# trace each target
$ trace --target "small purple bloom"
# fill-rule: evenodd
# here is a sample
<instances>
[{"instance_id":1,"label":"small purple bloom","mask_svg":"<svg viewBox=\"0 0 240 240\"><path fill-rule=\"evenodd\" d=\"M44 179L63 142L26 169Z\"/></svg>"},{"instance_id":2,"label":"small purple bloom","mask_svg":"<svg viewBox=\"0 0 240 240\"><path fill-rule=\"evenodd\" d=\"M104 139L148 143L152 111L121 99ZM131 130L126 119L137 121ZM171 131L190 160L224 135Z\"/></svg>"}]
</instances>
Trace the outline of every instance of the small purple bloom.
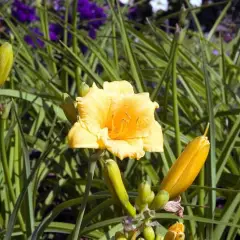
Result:
<instances>
[{"instance_id":1,"label":"small purple bloom","mask_svg":"<svg viewBox=\"0 0 240 240\"><path fill-rule=\"evenodd\" d=\"M56 11L61 11L65 10L64 4L64 0L53 0L52 3L52 8Z\"/></svg>"},{"instance_id":2,"label":"small purple bloom","mask_svg":"<svg viewBox=\"0 0 240 240\"><path fill-rule=\"evenodd\" d=\"M39 36L43 36L43 35L39 28L34 28L30 29L31 31L31 33L25 36L24 39L26 43L34 48L38 48L36 47L42 48L44 47L44 43L43 40L40 39Z\"/></svg>"},{"instance_id":3,"label":"small purple bloom","mask_svg":"<svg viewBox=\"0 0 240 240\"><path fill-rule=\"evenodd\" d=\"M218 54L219 56L219 51L216 49L215 48L212 52L213 54L217 56Z\"/></svg>"},{"instance_id":4,"label":"small purple bloom","mask_svg":"<svg viewBox=\"0 0 240 240\"><path fill-rule=\"evenodd\" d=\"M63 27L62 29L61 25L55 23L51 23L50 25L49 23L49 34L50 40L55 41L56 41L60 40L63 33Z\"/></svg>"},{"instance_id":5,"label":"small purple bloom","mask_svg":"<svg viewBox=\"0 0 240 240\"><path fill-rule=\"evenodd\" d=\"M94 27L92 28L99 29L101 25L103 25L106 20L106 14L104 13L104 9L100 7L95 3L88 0L79 0L78 3L78 7L77 9L80 14L80 19L83 20L88 20L88 24L87 24L89 28Z\"/></svg>"},{"instance_id":6,"label":"small purple bloom","mask_svg":"<svg viewBox=\"0 0 240 240\"><path fill-rule=\"evenodd\" d=\"M96 39L96 30L94 28L90 28L88 33L89 37L93 38L91 39Z\"/></svg>"},{"instance_id":7,"label":"small purple bloom","mask_svg":"<svg viewBox=\"0 0 240 240\"><path fill-rule=\"evenodd\" d=\"M32 22L38 19L36 15L35 8L27 5L19 0L15 0L12 5L12 14L18 21L25 22Z\"/></svg>"}]
</instances>

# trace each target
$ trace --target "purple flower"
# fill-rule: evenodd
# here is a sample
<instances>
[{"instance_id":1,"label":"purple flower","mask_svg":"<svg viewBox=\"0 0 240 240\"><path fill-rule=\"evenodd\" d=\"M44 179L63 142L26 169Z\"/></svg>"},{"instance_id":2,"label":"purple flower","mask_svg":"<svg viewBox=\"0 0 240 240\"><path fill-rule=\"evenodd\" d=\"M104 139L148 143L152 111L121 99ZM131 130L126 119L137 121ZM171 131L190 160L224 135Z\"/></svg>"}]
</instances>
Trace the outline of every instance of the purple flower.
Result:
<instances>
[{"instance_id":1,"label":"purple flower","mask_svg":"<svg viewBox=\"0 0 240 240\"><path fill-rule=\"evenodd\" d=\"M32 28L31 30L30 28L31 33L25 36L24 39L26 43L34 48L38 48L36 47L42 48L44 47L44 43L43 40L40 39L39 36L43 36L43 35L39 28Z\"/></svg>"},{"instance_id":2,"label":"purple flower","mask_svg":"<svg viewBox=\"0 0 240 240\"><path fill-rule=\"evenodd\" d=\"M50 24L49 25L49 34L50 40L55 41L56 41L60 40L63 34L63 30L62 26L56 23L52 23Z\"/></svg>"},{"instance_id":3,"label":"purple flower","mask_svg":"<svg viewBox=\"0 0 240 240\"><path fill-rule=\"evenodd\" d=\"M91 39L96 39L96 30L94 28L90 28L88 33L89 37L93 38Z\"/></svg>"},{"instance_id":4,"label":"purple flower","mask_svg":"<svg viewBox=\"0 0 240 240\"><path fill-rule=\"evenodd\" d=\"M34 21L38 19L36 15L35 8L27 5L19 0L15 0L12 5L12 14L18 21L25 22L30 22Z\"/></svg>"},{"instance_id":5,"label":"purple flower","mask_svg":"<svg viewBox=\"0 0 240 240\"><path fill-rule=\"evenodd\" d=\"M104 13L104 9L100 7L95 3L91 2L88 0L78 0L78 7L77 9L80 14L80 19L83 20L88 20L88 24L87 25L89 28L90 29L92 28L99 29L101 25L103 25L106 20L106 14Z\"/></svg>"},{"instance_id":6,"label":"purple flower","mask_svg":"<svg viewBox=\"0 0 240 240\"><path fill-rule=\"evenodd\" d=\"M60 11L65 10L64 4L64 0L53 0L52 3L52 8L56 11Z\"/></svg>"}]
</instances>

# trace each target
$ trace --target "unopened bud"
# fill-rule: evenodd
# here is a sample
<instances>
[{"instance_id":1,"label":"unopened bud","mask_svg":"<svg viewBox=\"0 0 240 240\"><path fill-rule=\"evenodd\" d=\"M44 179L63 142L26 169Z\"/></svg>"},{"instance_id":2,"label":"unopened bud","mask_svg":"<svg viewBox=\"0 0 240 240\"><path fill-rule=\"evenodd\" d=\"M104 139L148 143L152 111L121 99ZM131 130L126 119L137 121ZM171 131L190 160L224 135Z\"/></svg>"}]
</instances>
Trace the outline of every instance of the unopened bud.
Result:
<instances>
[{"instance_id":1,"label":"unopened bud","mask_svg":"<svg viewBox=\"0 0 240 240\"><path fill-rule=\"evenodd\" d=\"M127 240L126 236L121 232L116 232L115 236L115 240Z\"/></svg>"},{"instance_id":2,"label":"unopened bud","mask_svg":"<svg viewBox=\"0 0 240 240\"><path fill-rule=\"evenodd\" d=\"M210 148L210 144L206 136L208 128L207 128L204 135L194 139L187 145L185 149L179 157L172 166L165 178L163 180L159 188L168 192L170 197L170 199L174 199L187 189L193 182L197 176L204 164L207 158Z\"/></svg>"},{"instance_id":3,"label":"unopened bud","mask_svg":"<svg viewBox=\"0 0 240 240\"><path fill-rule=\"evenodd\" d=\"M154 240L155 238L155 233L152 227L150 226L146 226L143 231L143 235L146 240Z\"/></svg>"},{"instance_id":4,"label":"unopened bud","mask_svg":"<svg viewBox=\"0 0 240 240\"><path fill-rule=\"evenodd\" d=\"M163 190L160 190L157 194L153 200L152 204L150 205L150 209L157 210L161 208L167 203L169 199L169 195L167 191Z\"/></svg>"},{"instance_id":5,"label":"unopened bud","mask_svg":"<svg viewBox=\"0 0 240 240\"><path fill-rule=\"evenodd\" d=\"M88 93L90 89L88 85L84 82L82 82L80 88L80 97L84 97L84 96L88 94L86 93Z\"/></svg>"},{"instance_id":6,"label":"unopened bud","mask_svg":"<svg viewBox=\"0 0 240 240\"><path fill-rule=\"evenodd\" d=\"M61 105L61 107L63 110L65 114L65 115L69 121L73 124L73 123L77 122L77 110L75 106L75 103L71 97L66 93L64 93L63 96L63 101Z\"/></svg>"},{"instance_id":7,"label":"unopened bud","mask_svg":"<svg viewBox=\"0 0 240 240\"><path fill-rule=\"evenodd\" d=\"M12 45L6 42L0 48L0 85L4 84L5 80L6 81L12 67L13 63L13 54Z\"/></svg>"}]
</instances>

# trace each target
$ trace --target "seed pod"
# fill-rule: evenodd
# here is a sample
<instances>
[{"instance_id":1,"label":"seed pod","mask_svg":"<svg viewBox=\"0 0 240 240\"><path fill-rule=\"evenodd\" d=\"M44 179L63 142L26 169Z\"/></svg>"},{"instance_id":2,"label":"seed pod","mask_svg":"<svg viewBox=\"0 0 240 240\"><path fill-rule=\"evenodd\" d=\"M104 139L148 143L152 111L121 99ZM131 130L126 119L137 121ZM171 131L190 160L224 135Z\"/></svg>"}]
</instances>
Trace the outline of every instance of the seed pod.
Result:
<instances>
[{"instance_id":1,"label":"seed pod","mask_svg":"<svg viewBox=\"0 0 240 240\"><path fill-rule=\"evenodd\" d=\"M163 190L160 190L157 194L153 200L151 206L150 204L150 209L157 210L161 208L167 203L169 199L169 195L167 191Z\"/></svg>"},{"instance_id":2,"label":"seed pod","mask_svg":"<svg viewBox=\"0 0 240 240\"><path fill-rule=\"evenodd\" d=\"M13 64L13 54L12 45L6 42L0 48L0 85L2 85L6 80L9 74Z\"/></svg>"},{"instance_id":3,"label":"seed pod","mask_svg":"<svg viewBox=\"0 0 240 240\"><path fill-rule=\"evenodd\" d=\"M146 226L143 231L143 235L146 240L154 240L155 238L155 233L152 227L150 226Z\"/></svg>"},{"instance_id":4,"label":"seed pod","mask_svg":"<svg viewBox=\"0 0 240 240\"><path fill-rule=\"evenodd\" d=\"M170 197L170 199L174 199L187 189L193 182L203 166L207 158L210 148L210 144L206 135L207 129L204 135L196 138L190 142L182 153L172 166L165 178L163 180L159 188L168 192Z\"/></svg>"},{"instance_id":5,"label":"seed pod","mask_svg":"<svg viewBox=\"0 0 240 240\"><path fill-rule=\"evenodd\" d=\"M120 202L130 215L130 216L134 217L136 214L136 210L131 204L129 200L128 194L123 183L121 175L119 168L117 164L114 160L110 159L106 161L104 171L106 171L105 174L106 175L107 173L109 184L111 184L110 192L114 191L115 194L114 195L118 198Z\"/></svg>"},{"instance_id":6,"label":"seed pod","mask_svg":"<svg viewBox=\"0 0 240 240\"><path fill-rule=\"evenodd\" d=\"M181 223L178 222L174 224L168 229L168 231L165 236L164 239L165 240L184 240L185 238L184 229L184 225Z\"/></svg>"}]
</instances>

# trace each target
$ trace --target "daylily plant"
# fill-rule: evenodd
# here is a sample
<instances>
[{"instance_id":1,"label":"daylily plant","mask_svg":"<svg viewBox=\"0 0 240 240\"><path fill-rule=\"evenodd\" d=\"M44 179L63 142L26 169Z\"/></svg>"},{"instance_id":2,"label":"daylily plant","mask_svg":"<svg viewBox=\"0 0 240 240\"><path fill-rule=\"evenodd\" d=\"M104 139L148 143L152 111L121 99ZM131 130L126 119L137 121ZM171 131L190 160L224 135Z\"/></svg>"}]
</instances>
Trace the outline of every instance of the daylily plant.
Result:
<instances>
[{"instance_id":1,"label":"daylily plant","mask_svg":"<svg viewBox=\"0 0 240 240\"><path fill-rule=\"evenodd\" d=\"M98 88L94 83L85 97L77 97L77 106L79 115L79 119L73 126L69 132L68 136L69 146L72 148L82 148L107 149L122 160L123 158L127 157L139 159L144 156L145 151L154 152L163 152L163 139L161 126L154 118L154 110L159 107L157 103L150 100L149 93L141 93L135 94L132 85L126 81L116 81L114 82L104 82L103 89Z\"/></svg>"}]
</instances>

